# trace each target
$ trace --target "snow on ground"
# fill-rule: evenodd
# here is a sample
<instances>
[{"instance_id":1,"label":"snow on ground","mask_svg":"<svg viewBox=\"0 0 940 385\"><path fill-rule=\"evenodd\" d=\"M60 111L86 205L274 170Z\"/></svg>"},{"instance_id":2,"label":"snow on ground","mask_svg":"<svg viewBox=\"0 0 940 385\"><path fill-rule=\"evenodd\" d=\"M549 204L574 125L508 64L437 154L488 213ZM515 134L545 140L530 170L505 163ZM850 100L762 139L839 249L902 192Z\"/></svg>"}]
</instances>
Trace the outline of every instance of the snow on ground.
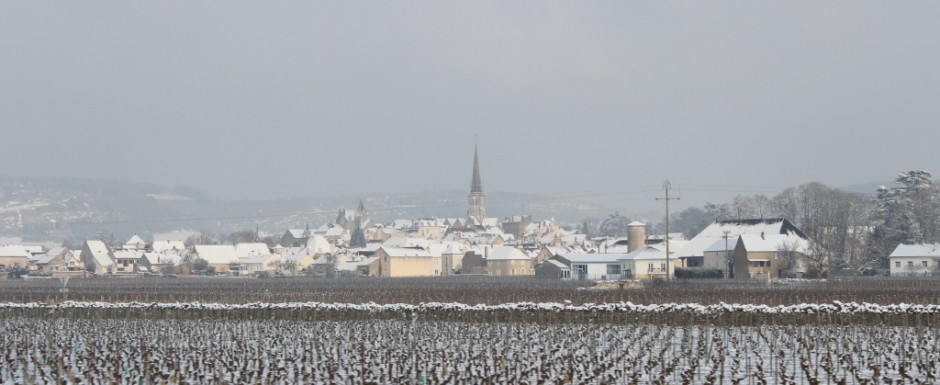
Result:
<instances>
[{"instance_id":1,"label":"snow on ground","mask_svg":"<svg viewBox=\"0 0 940 385\"><path fill-rule=\"evenodd\" d=\"M881 314L887 315L898 314L940 314L940 305L904 304L881 304L846 302L835 301L829 304L815 304L809 303L773 306L749 304L728 304L724 303L705 305L692 303L636 304L629 302L574 305L566 303L542 302L523 302L493 305L431 302L418 304L338 303L306 302L227 304L191 302L187 303L103 302L83 302L67 301L59 304L27 303L0 303L0 309L39 308L52 310L61 309L144 309L189 310L262 310L266 309L279 310L355 310L373 313L380 312L471 311L477 312L542 310L578 312L622 312L645 313L693 313L702 315L734 313L771 314Z\"/></svg>"},{"instance_id":2,"label":"snow on ground","mask_svg":"<svg viewBox=\"0 0 940 385\"><path fill-rule=\"evenodd\" d=\"M900 327L771 325L756 327L734 327L707 325L669 326L646 324L574 324L433 322L414 319L328 321L226 320L41 319L16 317L0 319L4 337L0 339L0 384L43 383L119 383L123 384L218 383L443 383L472 384L495 383L531 384L706 383L864 383L911 382L936 383L940 377L940 345L937 328Z\"/></svg>"}]
</instances>

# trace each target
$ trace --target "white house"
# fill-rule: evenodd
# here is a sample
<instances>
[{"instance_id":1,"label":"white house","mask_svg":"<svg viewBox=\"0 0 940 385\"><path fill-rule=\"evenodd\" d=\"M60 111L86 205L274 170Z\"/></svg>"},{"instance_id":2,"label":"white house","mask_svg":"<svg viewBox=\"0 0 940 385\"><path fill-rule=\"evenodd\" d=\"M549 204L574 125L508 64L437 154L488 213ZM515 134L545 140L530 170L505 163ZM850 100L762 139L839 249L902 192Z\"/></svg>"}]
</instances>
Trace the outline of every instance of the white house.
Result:
<instances>
[{"instance_id":1,"label":"white house","mask_svg":"<svg viewBox=\"0 0 940 385\"><path fill-rule=\"evenodd\" d=\"M659 247L645 246L624 255L618 259L620 266L622 279L650 279L661 278L674 277L677 260L673 258L667 260L666 252Z\"/></svg>"},{"instance_id":2,"label":"white house","mask_svg":"<svg viewBox=\"0 0 940 385\"><path fill-rule=\"evenodd\" d=\"M889 261L890 274L893 276L903 276L932 275L940 274L940 245L936 244L915 244L909 245L901 244L889 255Z\"/></svg>"},{"instance_id":3,"label":"white house","mask_svg":"<svg viewBox=\"0 0 940 385\"><path fill-rule=\"evenodd\" d=\"M625 257L625 254L607 254L603 253L585 254L576 254L572 253L555 256L549 259L559 261L569 268L571 279L578 280L611 280L620 279L621 275L621 266L620 259Z\"/></svg>"},{"instance_id":4,"label":"white house","mask_svg":"<svg viewBox=\"0 0 940 385\"><path fill-rule=\"evenodd\" d=\"M126 250L117 250L112 252L112 256L114 264L113 273L135 273L140 272L138 268L144 253L143 251L135 249Z\"/></svg>"}]
</instances>

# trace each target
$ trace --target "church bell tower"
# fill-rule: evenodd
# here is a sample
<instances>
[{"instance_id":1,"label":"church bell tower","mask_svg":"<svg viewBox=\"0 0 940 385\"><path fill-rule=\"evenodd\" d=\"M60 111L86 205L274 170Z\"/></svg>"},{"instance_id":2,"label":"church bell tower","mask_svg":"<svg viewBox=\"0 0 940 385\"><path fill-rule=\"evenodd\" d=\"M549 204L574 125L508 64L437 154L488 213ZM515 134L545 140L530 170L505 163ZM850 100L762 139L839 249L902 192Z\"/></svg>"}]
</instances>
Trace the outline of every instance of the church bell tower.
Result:
<instances>
[{"instance_id":1,"label":"church bell tower","mask_svg":"<svg viewBox=\"0 0 940 385\"><path fill-rule=\"evenodd\" d=\"M474 225L482 225L483 220L486 216L485 201L485 196L482 189L482 182L480 172L477 146L475 145L474 151L473 172L471 186L471 191L468 197L468 216L469 224Z\"/></svg>"}]
</instances>

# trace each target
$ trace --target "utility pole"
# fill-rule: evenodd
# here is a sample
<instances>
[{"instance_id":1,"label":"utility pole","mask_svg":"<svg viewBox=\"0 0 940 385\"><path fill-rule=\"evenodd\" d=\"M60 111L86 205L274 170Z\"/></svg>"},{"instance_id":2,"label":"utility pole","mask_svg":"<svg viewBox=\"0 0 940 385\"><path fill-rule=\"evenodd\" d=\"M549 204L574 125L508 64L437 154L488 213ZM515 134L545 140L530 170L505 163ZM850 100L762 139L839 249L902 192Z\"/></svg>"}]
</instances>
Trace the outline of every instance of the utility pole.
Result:
<instances>
[{"instance_id":1,"label":"utility pole","mask_svg":"<svg viewBox=\"0 0 940 385\"><path fill-rule=\"evenodd\" d=\"M663 183L663 187L665 191L665 198L658 198L655 200L661 200L665 201L665 209L666 213L665 224L665 233L666 255L666 280L668 281L670 278L669 268L670 264L669 235L669 200L677 200L681 199L677 197L673 198L670 197L669 194L671 188L671 184L668 179Z\"/></svg>"},{"instance_id":2,"label":"utility pole","mask_svg":"<svg viewBox=\"0 0 940 385\"><path fill-rule=\"evenodd\" d=\"M733 273L733 261L730 256L730 251L728 248L728 242L730 231L726 229L723 233L723 237L725 241L726 260L726 264L728 269L728 279L734 278Z\"/></svg>"}]
</instances>

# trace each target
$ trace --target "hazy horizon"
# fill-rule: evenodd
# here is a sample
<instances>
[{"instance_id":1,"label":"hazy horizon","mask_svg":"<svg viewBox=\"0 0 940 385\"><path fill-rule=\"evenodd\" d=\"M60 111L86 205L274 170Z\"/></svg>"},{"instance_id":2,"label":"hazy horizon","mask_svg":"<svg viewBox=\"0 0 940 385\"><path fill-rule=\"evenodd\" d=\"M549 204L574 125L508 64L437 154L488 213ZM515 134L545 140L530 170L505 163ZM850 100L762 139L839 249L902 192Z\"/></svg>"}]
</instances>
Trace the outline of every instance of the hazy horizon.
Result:
<instances>
[{"instance_id":1,"label":"hazy horizon","mask_svg":"<svg viewBox=\"0 0 940 385\"><path fill-rule=\"evenodd\" d=\"M220 199L258 199L431 191L469 190L474 143L479 145L484 191L586 196L621 196L649 208L667 178L690 205L735 194L774 194L787 187L817 181L836 187L893 179L901 169L940 170L932 154L940 118L940 47L932 41L940 34L940 2L893 3L836 1L824 3L732 2L451 3L409 2L367 4L287 2L7 3L0 5L0 175L83 177L197 187Z\"/></svg>"}]
</instances>

